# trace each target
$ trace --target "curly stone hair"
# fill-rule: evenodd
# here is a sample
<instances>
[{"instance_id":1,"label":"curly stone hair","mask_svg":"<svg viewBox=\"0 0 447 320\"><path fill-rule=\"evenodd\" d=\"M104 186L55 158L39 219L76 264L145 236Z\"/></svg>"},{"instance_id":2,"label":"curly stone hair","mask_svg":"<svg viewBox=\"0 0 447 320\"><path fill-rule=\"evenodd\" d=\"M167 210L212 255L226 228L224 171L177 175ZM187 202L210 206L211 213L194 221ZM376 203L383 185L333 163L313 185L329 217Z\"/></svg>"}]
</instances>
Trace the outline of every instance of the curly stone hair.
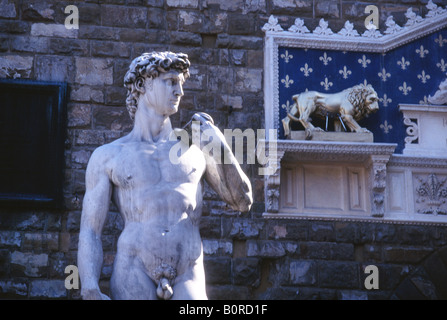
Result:
<instances>
[{"instance_id":1,"label":"curly stone hair","mask_svg":"<svg viewBox=\"0 0 447 320\"><path fill-rule=\"evenodd\" d=\"M189 76L189 70L190 64L187 54L170 52L158 52L144 53L133 60L124 78L124 85L127 89L126 105L131 119L134 120L135 115L137 108L138 101L141 90L136 89L143 87L145 79L149 78L153 79L159 76L160 72L167 72L171 70L182 72L185 79Z\"/></svg>"}]
</instances>

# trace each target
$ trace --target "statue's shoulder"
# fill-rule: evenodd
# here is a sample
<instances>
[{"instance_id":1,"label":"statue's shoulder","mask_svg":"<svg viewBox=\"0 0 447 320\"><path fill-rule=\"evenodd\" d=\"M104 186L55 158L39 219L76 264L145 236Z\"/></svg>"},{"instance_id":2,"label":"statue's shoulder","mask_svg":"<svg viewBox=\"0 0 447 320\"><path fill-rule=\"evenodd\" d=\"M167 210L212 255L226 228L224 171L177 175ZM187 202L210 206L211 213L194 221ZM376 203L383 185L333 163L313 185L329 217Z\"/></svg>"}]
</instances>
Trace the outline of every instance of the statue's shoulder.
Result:
<instances>
[{"instance_id":1,"label":"statue's shoulder","mask_svg":"<svg viewBox=\"0 0 447 320\"><path fill-rule=\"evenodd\" d=\"M90 158L89 163L91 165L99 166L103 166L110 162L117 157L120 153L122 148L121 144L117 143L116 144L116 141L100 146L94 150Z\"/></svg>"}]
</instances>

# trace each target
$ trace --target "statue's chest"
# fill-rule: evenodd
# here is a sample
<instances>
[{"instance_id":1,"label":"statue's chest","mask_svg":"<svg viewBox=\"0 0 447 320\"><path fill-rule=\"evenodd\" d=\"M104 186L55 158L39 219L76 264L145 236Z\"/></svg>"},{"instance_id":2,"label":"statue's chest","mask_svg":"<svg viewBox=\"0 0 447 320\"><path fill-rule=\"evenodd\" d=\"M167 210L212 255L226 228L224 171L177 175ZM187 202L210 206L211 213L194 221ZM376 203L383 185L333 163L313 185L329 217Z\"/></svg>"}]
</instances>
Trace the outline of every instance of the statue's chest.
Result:
<instances>
[{"instance_id":1,"label":"statue's chest","mask_svg":"<svg viewBox=\"0 0 447 320\"><path fill-rule=\"evenodd\" d=\"M124 147L115 162L112 177L113 182L121 187L137 187L142 186L157 185L161 183L171 183L175 184L188 183L198 183L203 173L205 166L205 162L203 156L199 150L189 150L180 157L174 156L171 151L173 144L154 145L141 143Z\"/></svg>"}]
</instances>

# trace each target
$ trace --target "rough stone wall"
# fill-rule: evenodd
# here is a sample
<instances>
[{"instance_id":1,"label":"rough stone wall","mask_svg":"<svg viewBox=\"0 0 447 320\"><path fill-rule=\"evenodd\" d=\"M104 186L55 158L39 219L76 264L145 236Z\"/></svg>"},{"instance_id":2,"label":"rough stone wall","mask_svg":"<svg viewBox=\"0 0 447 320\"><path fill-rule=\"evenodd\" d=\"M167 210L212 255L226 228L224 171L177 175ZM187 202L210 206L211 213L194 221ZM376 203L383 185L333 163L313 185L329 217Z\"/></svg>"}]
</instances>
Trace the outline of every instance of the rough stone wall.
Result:
<instances>
[{"instance_id":1,"label":"rough stone wall","mask_svg":"<svg viewBox=\"0 0 447 320\"><path fill-rule=\"evenodd\" d=\"M125 92L123 78L131 59L146 51L167 50L187 53L192 63L191 77L186 83L180 112L172 118L174 126L183 126L196 110L211 114L219 128L263 128L263 35L261 28L272 14L289 27L297 16L303 18L309 28L315 28L320 18L327 18L333 31L340 29L346 20L354 21L357 30L361 30L365 18L364 7L371 3L379 6L381 30L388 15L392 14L401 25L409 5L424 15L426 0L385 0L370 2L335 0L168 0L40 1L0 0L0 78L15 77L39 80L65 81L69 84L68 121L64 192L66 209L57 212L0 208L0 298L24 298L79 299L79 291L64 288L64 266L76 263L77 247L86 164L94 148L124 135L132 126L125 107ZM241 215L228 209L211 190L206 188L204 214L201 223L209 297L213 299L316 299L350 299L402 297L409 286L415 293L434 292L436 297L446 292L429 283L439 281L439 274L447 274L447 259L441 248L447 245L446 227L384 224L286 220L267 220L261 217L264 207L263 181L254 165L243 165L244 169L251 178L255 201L252 211ZM112 206L103 234L104 258L101 285L107 293L117 239L123 226L120 216ZM364 265L377 264L380 271L380 290L367 291L364 287ZM65 6L74 4L79 8L80 30L64 30ZM429 257L437 257L440 262L424 269L424 275L413 275Z\"/></svg>"}]
</instances>

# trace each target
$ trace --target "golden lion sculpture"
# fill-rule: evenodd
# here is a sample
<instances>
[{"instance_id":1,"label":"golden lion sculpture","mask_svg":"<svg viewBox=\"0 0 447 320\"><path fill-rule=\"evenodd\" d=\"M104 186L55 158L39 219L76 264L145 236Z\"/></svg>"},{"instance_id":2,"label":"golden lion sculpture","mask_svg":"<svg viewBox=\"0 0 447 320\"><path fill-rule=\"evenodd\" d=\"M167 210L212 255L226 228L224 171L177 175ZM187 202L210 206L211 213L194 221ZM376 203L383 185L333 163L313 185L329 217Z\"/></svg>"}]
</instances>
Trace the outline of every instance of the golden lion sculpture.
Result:
<instances>
[{"instance_id":1,"label":"golden lion sculpture","mask_svg":"<svg viewBox=\"0 0 447 320\"><path fill-rule=\"evenodd\" d=\"M286 136L290 134L290 120L300 122L304 127L306 131L306 139L311 139L313 130L322 131L322 129L312 125L310 116L315 115L323 119L330 114L338 117L344 125L345 122L352 132L370 132L366 128L362 128L357 122L369 114L375 112L379 109L378 100L378 95L371 85L360 84L344 90L338 93L330 94L321 93L316 91L307 91L293 96L292 98L295 102L286 116L282 121L284 128L284 132Z\"/></svg>"}]
</instances>

